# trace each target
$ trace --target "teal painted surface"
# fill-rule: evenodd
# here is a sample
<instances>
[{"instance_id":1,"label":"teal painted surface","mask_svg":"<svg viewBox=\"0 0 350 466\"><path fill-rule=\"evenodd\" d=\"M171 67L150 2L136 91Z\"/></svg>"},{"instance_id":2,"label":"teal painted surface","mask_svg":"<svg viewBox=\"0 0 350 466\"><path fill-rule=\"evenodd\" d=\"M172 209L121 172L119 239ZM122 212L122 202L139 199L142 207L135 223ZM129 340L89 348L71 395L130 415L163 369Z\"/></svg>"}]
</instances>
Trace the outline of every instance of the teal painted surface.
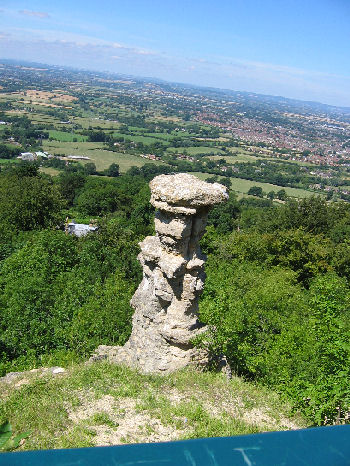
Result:
<instances>
[{"instance_id":1,"label":"teal painted surface","mask_svg":"<svg viewBox=\"0 0 350 466\"><path fill-rule=\"evenodd\" d=\"M334 426L283 432L268 433L233 437L200 439L165 443L139 444L108 447L89 448L65 450L51 450L0 454L0 466L144 466L278 466L296 466L300 465L313 466L341 466L350 465L350 426Z\"/></svg>"}]
</instances>

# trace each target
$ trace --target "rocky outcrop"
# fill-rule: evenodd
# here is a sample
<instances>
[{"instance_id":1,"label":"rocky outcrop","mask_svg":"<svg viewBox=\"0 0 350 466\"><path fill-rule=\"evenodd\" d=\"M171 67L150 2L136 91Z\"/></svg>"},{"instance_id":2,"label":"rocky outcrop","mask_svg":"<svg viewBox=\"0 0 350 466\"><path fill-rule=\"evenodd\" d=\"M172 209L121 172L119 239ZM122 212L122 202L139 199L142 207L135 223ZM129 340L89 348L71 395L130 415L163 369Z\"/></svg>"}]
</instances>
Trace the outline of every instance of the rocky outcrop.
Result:
<instances>
[{"instance_id":1,"label":"rocky outcrop","mask_svg":"<svg viewBox=\"0 0 350 466\"><path fill-rule=\"evenodd\" d=\"M148 237L140 243L141 251L138 258L143 268L143 279L130 302L134 310L132 333L129 340L124 347L99 346L92 360L104 358L138 368L143 372L171 372L192 363L205 364L208 355L192 347L191 340L204 329L198 320L198 299L203 288L205 277L204 269L205 257L200 250L199 241L204 233L209 209L214 205L225 201L228 196L225 187L216 183L212 184L206 183L189 174L159 175L150 182L151 192L151 203L157 209L155 217L156 236Z\"/></svg>"}]
</instances>

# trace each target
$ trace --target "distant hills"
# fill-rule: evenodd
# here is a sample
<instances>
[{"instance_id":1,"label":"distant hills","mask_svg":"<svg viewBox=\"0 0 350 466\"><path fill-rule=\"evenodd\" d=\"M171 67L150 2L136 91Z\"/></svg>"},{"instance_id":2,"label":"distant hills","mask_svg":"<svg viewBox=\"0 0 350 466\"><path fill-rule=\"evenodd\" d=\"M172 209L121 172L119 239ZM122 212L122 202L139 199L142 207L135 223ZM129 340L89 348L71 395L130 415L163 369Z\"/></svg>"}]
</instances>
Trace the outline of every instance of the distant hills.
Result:
<instances>
[{"instance_id":1,"label":"distant hills","mask_svg":"<svg viewBox=\"0 0 350 466\"><path fill-rule=\"evenodd\" d=\"M69 72L78 73L84 72L92 76L98 76L102 78L126 79L131 79L136 83L142 84L147 83L153 83L168 91L176 90L184 92L188 91L215 98L219 97L228 101L234 99L238 102L247 106L251 105L255 107L257 106L264 110L271 109L273 105L277 111L297 112L303 114L326 114L332 117L340 118L344 116L346 120L350 117L350 107L335 106L319 102L298 100L280 96L267 95L244 91L239 91L194 85L185 83L169 82L159 78L147 77L143 77L121 74L108 71L98 71L83 69L78 69L70 67L58 65L50 65L43 63L31 62L0 58L0 62L8 65L40 68L44 67L53 72L65 70Z\"/></svg>"}]
</instances>

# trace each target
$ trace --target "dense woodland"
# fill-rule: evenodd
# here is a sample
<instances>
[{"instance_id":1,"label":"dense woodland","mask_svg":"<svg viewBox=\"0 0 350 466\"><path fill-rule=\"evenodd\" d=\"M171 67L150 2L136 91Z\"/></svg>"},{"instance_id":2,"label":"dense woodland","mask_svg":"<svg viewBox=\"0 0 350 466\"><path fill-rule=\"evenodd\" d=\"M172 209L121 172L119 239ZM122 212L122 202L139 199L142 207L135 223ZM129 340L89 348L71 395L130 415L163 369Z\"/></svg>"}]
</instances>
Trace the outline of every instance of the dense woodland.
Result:
<instances>
[{"instance_id":1,"label":"dense woodland","mask_svg":"<svg viewBox=\"0 0 350 466\"><path fill-rule=\"evenodd\" d=\"M209 345L212 351L226 356L234 372L243 377L272 387L291 400L295 410L303 413L312 425L349 422L350 400L350 287L350 204L341 202L327 203L325 199L316 197L301 200L287 199L278 205L270 199L255 197L238 199L231 191L229 202L211 210L207 232L201 246L208 256L206 283L200 306L200 318L210 329L196 345ZM123 344L130 336L132 311L128 303L141 278L141 268L137 261L138 242L153 232L153 209L149 202L149 180L166 169L164 165L146 165L140 168L131 168L128 173L111 178L88 175L86 168L67 166L55 177L41 173L34 162L3 166L0 179L0 374L47 364L63 364L87 358L98 344ZM80 238L64 234L65 217L87 222L95 218L99 231Z\"/></svg>"}]
</instances>

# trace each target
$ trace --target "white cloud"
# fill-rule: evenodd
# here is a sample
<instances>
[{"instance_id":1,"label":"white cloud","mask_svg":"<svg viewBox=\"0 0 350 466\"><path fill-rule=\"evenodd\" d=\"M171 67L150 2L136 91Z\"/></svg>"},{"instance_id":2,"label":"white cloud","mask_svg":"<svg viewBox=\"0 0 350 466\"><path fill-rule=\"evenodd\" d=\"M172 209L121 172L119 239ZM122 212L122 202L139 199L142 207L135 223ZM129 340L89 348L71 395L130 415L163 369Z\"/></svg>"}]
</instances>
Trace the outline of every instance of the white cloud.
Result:
<instances>
[{"instance_id":1,"label":"white cloud","mask_svg":"<svg viewBox=\"0 0 350 466\"><path fill-rule=\"evenodd\" d=\"M42 19L45 19L50 17L49 13L45 12L28 10L20 10L19 13L23 15L35 17Z\"/></svg>"},{"instance_id":2,"label":"white cloud","mask_svg":"<svg viewBox=\"0 0 350 466\"><path fill-rule=\"evenodd\" d=\"M155 55L158 54L154 51L141 49L133 48L131 49L135 54L142 55Z\"/></svg>"},{"instance_id":3,"label":"white cloud","mask_svg":"<svg viewBox=\"0 0 350 466\"><path fill-rule=\"evenodd\" d=\"M288 96L292 98L321 101L350 107L350 76L340 76L315 70L307 70L278 64L249 61L226 56L196 57L190 58L163 53L137 46L102 39L89 35L46 29L18 28L4 29L0 36L0 57L23 59L45 63L74 66L84 68L107 70L143 76L152 76L174 81L267 94ZM11 36L5 35L11 31Z\"/></svg>"},{"instance_id":4,"label":"white cloud","mask_svg":"<svg viewBox=\"0 0 350 466\"><path fill-rule=\"evenodd\" d=\"M45 42L46 44L59 42L63 44L71 44L71 47L78 47L76 48L89 47L92 51L97 48L109 50L113 53L116 49L121 53L127 53L132 55L149 56L155 56L159 54L157 51L146 49L140 47L123 44L118 42L114 42L86 35L69 32L46 29L14 28L11 29L14 39L27 42Z\"/></svg>"}]
</instances>

